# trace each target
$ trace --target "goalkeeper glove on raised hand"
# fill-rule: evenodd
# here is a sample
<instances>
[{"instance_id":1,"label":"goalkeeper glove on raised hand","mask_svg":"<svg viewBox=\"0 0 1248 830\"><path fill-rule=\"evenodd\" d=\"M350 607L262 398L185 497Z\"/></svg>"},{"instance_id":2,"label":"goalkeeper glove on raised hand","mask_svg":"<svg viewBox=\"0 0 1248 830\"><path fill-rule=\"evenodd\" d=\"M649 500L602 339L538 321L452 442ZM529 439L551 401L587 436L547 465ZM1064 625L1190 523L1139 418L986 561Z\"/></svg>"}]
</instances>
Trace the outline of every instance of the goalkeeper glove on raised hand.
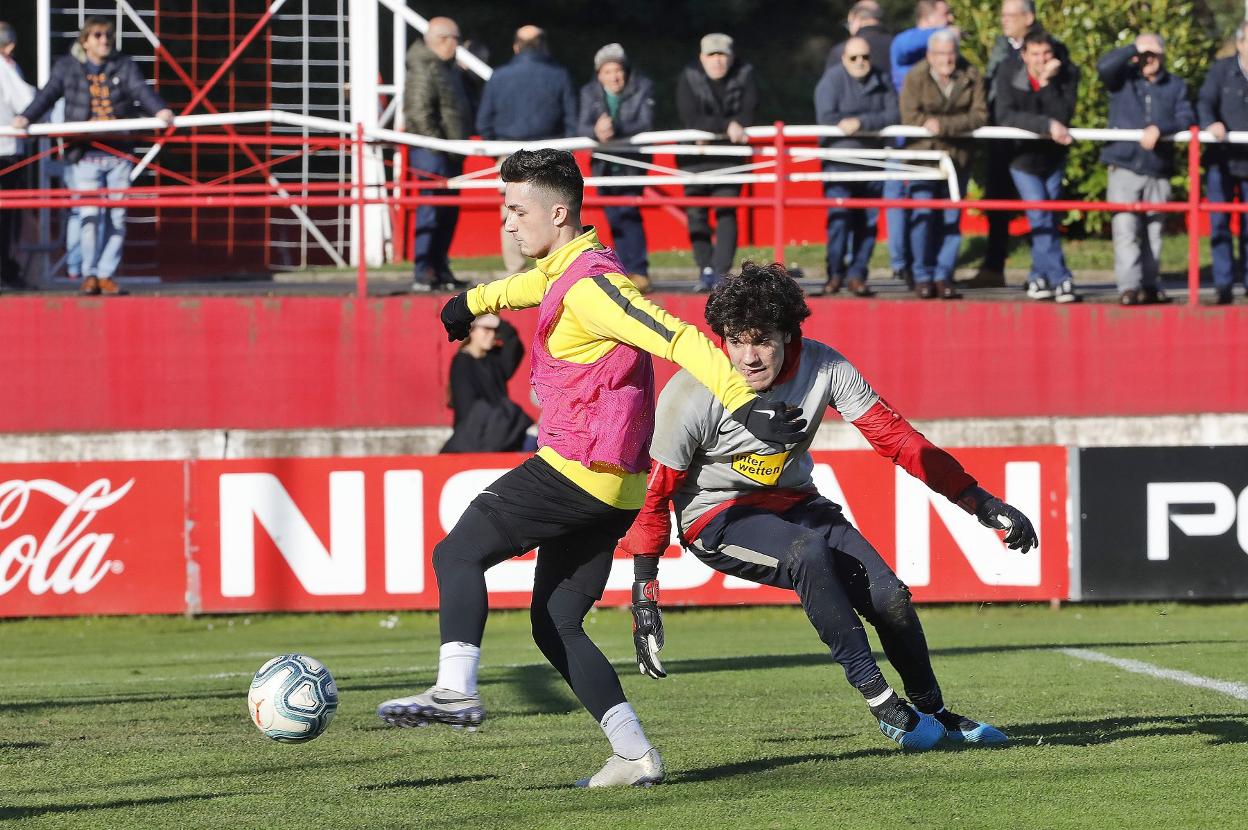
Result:
<instances>
[{"instance_id":1,"label":"goalkeeper glove on raised hand","mask_svg":"<svg viewBox=\"0 0 1248 830\"><path fill-rule=\"evenodd\" d=\"M657 578L646 581L634 581L632 589L633 636L639 670L644 675L657 679L664 679L667 675L659 659L659 653L664 645L664 633L662 613L658 605L659 590Z\"/></svg>"},{"instance_id":2,"label":"goalkeeper glove on raised hand","mask_svg":"<svg viewBox=\"0 0 1248 830\"><path fill-rule=\"evenodd\" d=\"M761 397L757 397L750 402L739 407L729 415L732 419L744 425L746 429L758 439L769 444L793 444L799 441L807 424L806 420L801 418L802 412L799 407L790 407L782 401L766 401Z\"/></svg>"},{"instance_id":3,"label":"goalkeeper glove on raised hand","mask_svg":"<svg viewBox=\"0 0 1248 830\"><path fill-rule=\"evenodd\" d=\"M446 302L441 312L440 319L447 333L449 342L468 339L471 325L475 318L468 305L466 291L454 296Z\"/></svg>"},{"instance_id":4,"label":"goalkeeper glove on raised hand","mask_svg":"<svg viewBox=\"0 0 1248 830\"><path fill-rule=\"evenodd\" d=\"M1038 546L1038 539L1033 526L1027 517L1020 511L978 486L971 486L959 499L959 504L975 515L982 525L997 530L1007 531L1004 541L1008 548L1025 553Z\"/></svg>"}]
</instances>

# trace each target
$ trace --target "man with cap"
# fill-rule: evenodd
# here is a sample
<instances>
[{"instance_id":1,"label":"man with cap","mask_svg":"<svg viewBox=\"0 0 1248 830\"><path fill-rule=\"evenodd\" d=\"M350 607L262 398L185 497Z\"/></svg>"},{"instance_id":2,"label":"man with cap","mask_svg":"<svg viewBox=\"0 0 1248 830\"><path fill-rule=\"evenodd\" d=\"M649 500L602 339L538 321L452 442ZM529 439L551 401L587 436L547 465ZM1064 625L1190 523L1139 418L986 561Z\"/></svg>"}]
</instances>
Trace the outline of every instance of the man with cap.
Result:
<instances>
[{"instance_id":1,"label":"man with cap","mask_svg":"<svg viewBox=\"0 0 1248 830\"><path fill-rule=\"evenodd\" d=\"M759 95L753 66L735 61L732 37L722 33L712 33L701 38L699 59L683 68L677 82L677 108L683 128L702 130L727 137L727 142L718 139L697 142L701 144L747 144L745 128L753 122ZM715 207L716 228L713 235L706 206L686 208L690 239L699 274L699 290L708 291L732 268L737 244L737 207ZM703 173L742 164L740 157L682 156L679 161L681 167L692 172ZM735 197L740 194L741 184L691 184L685 187L685 195L699 197Z\"/></svg>"},{"instance_id":2,"label":"man with cap","mask_svg":"<svg viewBox=\"0 0 1248 830\"><path fill-rule=\"evenodd\" d=\"M609 43L598 50L594 57L595 78L580 89L578 133L605 143L624 140L653 128L654 116L653 83L647 76L633 69L621 44ZM650 289L646 237L639 207L617 205L604 208L615 251L627 270L629 279L644 293ZM594 157L590 170L594 176L640 175L644 170ZM642 196L642 186L621 186L601 191L610 196ZM613 155L623 155L612 150Z\"/></svg>"}]
</instances>

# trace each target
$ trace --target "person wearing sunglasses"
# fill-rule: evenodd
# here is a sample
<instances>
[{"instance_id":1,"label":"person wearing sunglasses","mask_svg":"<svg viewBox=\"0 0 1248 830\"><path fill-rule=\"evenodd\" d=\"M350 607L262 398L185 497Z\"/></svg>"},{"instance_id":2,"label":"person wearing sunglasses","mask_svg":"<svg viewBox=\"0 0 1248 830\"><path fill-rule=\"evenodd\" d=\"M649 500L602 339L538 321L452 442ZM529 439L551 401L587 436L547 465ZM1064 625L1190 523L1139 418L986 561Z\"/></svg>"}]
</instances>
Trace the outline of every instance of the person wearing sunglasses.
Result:
<instances>
[{"instance_id":1,"label":"person wearing sunglasses","mask_svg":"<svg viewBox=\"0 0 1248 830\"><path fill-rule=\"evenodd\" d=\"M1160 34L1139 34L1132 44L1111 50L1097 62L1098 75L1110 94L1108 127L1143 130L1140 140L1105 143L1099 159L1108 166L1107 201L1120 203L1167 202L1171 194L1170 177L1175 173L1174 144L1161 142L1161 137L1190 128L1196 118L1189 100L1185 81L1165 70L1165 43ZM1149 304L1168 301L1158 281L1164 214L1121 212L1114 214L1111 221L1117 287L1122 305Z\"/></svg>"},{"instance_id":2,"label":"person wearing sunglasses","mask_svg":"<svg viewBox=\"0 0 1248 830\"><path fill-rule=\"evenodd\" d=\"M146 80L134 60L114 49L115 32L112 19L92 15L87 18L71 51L54 64L47 83L38 90L32 102L11 124L21 130L47 113L60 98L65 100L65 122L74 122L125 119L149 115L171 124L174 114ZM75 208L80 226L78 238L82 259L81 294L122 294L113 278L121 262L125 236L125 207L114 207L104 210L94 205ZM66 153L66 182L71 189L81 191L111 190L110 198L121 199L121 192L130 185L134 141L124 136L103 136L95 135L71 144Z\"/></svg>"},{"instance_id":3,"label":"person wearing sunglasses","mask_svg":"<svg viewBox=\"0 0 1248 830\"><path fill-rule=\"evenodd\" d=\"M824 139L822 146L838 149L880 148L882 140L857 137L860 132L874 132L899 121L898 99L888 75L872 65L870 44L864 37L854 36L845 43L840 64L826 69L816 87L814 99L817 123L838 127L847 137ZM878 208L847 208L829 207L827 218L827 280L823 293L836 294L847 282L850 293L861 298L873 293L867 286L868 269L877 234ZM830 181L823 184L826 198L879 198L883 192L883 181ZM861 165L833 159L824 162L824 171L830 175L863 170Z\"/></svg>"}]
</instances>

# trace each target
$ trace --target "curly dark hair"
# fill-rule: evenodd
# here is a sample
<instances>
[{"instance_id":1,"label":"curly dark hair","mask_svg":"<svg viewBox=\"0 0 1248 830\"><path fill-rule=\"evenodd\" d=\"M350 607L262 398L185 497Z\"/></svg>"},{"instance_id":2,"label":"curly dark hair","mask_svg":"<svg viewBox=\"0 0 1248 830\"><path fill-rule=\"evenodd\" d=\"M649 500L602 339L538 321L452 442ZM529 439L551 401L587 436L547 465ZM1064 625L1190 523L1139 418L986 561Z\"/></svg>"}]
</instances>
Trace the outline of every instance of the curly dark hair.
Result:
<instances>
[{"instance_id":1,"label":"curly dark hair","mask_svg":"<svg viewBox=\"0 0 1248 830\"><path fill-rule=\"evenodd\" d=\"M503 181L509 183L530 183L547 191L564 203L573 214L579 214L583 200L584 180L573 155L566 151L544 148L536 150L520 150L508 157L501 166L500 176Z\"/></svg>"},{"instance_id":2,"label":"curly dark hair","mask_svg":"<svg viewBox=\"0 0 1248 830\"><path fill-rule=\"evenodd\" d=\"M801 288L781 263L762 265L746 260L738 274L730 274L713 289L706 304L705 318L713 332L720 337L736 337L743 334L764 333L776 330L797 338L801 338L801 324L811 313Z\"/></svg>"}]
</instances>

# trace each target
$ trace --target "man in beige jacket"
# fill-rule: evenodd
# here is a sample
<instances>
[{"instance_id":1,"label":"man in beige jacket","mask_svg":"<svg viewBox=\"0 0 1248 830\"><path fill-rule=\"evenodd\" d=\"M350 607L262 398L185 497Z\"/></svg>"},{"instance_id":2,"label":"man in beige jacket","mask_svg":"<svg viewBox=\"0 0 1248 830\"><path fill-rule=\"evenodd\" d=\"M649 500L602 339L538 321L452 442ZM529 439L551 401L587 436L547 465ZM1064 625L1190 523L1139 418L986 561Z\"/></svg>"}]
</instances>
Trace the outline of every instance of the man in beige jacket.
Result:
<instances>
[{"instance_id":1,"label":"man in beige jacket","mask_svg":"<svg viewBox=\"0 0 1248 830\"><path fill-rule=\"evenodd\" d=\"M959 55L960 36L955 29L943 29L931 34L925 58L908 72L899 98L902 124L926 128L934 137L911 140L906 145L911 149L939 150L948 153L957 171L960 191L964 193L972 157L971 138L956 138L987 124L988 114L986 90L979 72ZM955 299L959 296L954 288L953 275L960 244L960 210L920 208L911 212L910 241L914 257L915 292L921 298ZM911 182L911 197L917 199L948 199L949 191L946 183L928 180Z\"/></svg>"}]
</instances>

